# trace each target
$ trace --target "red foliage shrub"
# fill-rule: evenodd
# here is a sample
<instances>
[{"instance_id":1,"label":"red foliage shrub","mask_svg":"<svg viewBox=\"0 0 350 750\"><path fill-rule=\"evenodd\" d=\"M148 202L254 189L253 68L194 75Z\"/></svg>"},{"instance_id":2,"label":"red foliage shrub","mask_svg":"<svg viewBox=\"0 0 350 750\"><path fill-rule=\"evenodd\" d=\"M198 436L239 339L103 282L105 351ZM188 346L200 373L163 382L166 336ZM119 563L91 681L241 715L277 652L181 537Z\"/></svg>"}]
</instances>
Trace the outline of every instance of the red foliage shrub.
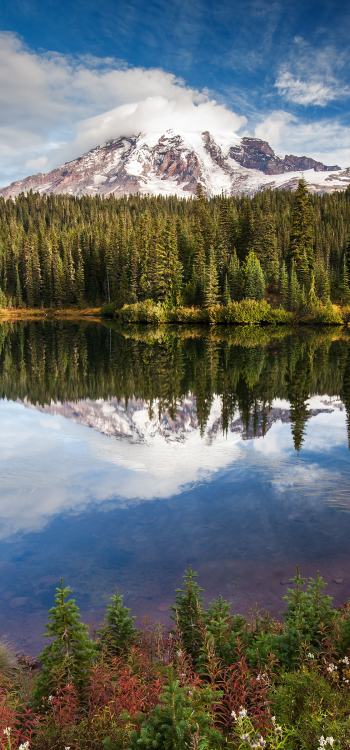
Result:
<instances>
[{"instance_id":1,"label":"red foliage shrub","mask_svg":"<svg viewBox=\"0 0 350 750\"><path fill-rule=\"evenodd\" d=\"M55 723L61 727L67 726L74 723L77 718L79 710L79 700L76 689L73 684L68 684L59 690L54 696L50 696L50 704Z\"/></svg>"},{"instance_id":2,"label":"red foliage shrub","mask_svg":"<svg viewBox=\"0 0 350 750\"><path fill-rule=\"evenodd\" d=\"M93 667L90 681L88 697L89 711L90 716L100 709L108 706L113 715L117 715L124 711L133 716L140 712L146 712L152 710L158 701L164 680L159 676L147 657L143 654L135 651L131 656L132 664L128 664L121 658L116 658L109 662L100 662Z\"/></svg>"},{"instance_id":3,"label":"red foliage shrub","mask_svg":"<svg viewBox=\"0 0 350 750\"><path fill-rule=\"evenodd\" d=\"M15 746L19 744L20 733L16 726L16 708L10 705L8 693L4 688L0 688L0 742L5 741L4 732L7 728L10 728L11 734L11 740Z\"/></svg>"},{"instance_id":4,"label":"red foliage shrub","mask_svg":"<svg viewBox=\"0 0 350 750\"><path fill-rule=\"evenodd\" d=\"M218 707L217 712L218 722L224 727L228 728L233 725L232 712L238 713L242 707L246 708L254 724L257 728L262 729L271 724L270 715L268 694L270 681L268 675L257 672L250 669L244 657L242 657L235 663L226 668L224 668L216 686L223 694L222 699Z\"/></svg>"}]
</instances>

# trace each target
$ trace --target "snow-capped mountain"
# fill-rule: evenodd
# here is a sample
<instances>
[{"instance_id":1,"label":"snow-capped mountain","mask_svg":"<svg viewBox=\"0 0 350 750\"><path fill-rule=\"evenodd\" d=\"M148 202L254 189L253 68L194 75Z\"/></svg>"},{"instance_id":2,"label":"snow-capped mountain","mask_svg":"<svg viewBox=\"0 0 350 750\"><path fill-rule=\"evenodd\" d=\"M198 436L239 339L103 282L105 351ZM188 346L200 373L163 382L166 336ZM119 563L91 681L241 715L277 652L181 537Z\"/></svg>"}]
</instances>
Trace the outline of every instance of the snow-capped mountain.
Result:
<instances>
[{"instance_id":1,"label":"snow-capped mountain","mask_svg":"<svg viewBox=\"0 0 350 750\"><path fill-rule=\"evenodd\" d=\"M214 396L207 422L203 431L200 430L195 397L190 394L177 404L176 412L172 417L166 410L160 414L158 400L154 401L151 413L148 402L138 399L129 399L127 404L114 398L107 401L102 399L95 400L87 399L71 402L56 402L43 406L35 405L35 409L53 415L58 415L109 437L125 440L134 444L141 443L152 444L155 440L168 443L186 443L190 437L196 434L204 439L206 443L213 443L222 433L222 402L220 396ZM253 427L253 423L246 429L239 411L234 414L228 426L228 434L235 434L244 440L260 437L267 433L276 422L291 423L290 403L275 399L264 420L261 413ZM337 409L343 409L341 401L324 396L310 399L308 415L310 417L323 413L330 413Z\"/></svg>"},{"instance_id":2,"label":"snow-capped mountain","mask_svg":"<svg viewBox=\"0 0 350 750\"><path fill-rule=\"evenodd\" d=\"M46 174L40 173L15 182L0 190L0 195L7 198L31 190L43 193L69 194L77 196L87 194L91 195L158 194L188 196L196 192L197 183L201 183L208 197L222 192L228 195L249 194L268 188L294 189L301 176L305 178L312 192L331 192L345 189L350 183L350 168L342 170L337 165L327 166L308 157L287 155L280 159L266 141L254 138L220 135L213 136L207 131L200 133L176 133L169 129L165 134L141 134L112 140L57 168Z\"/></svg>"}]
</instances>

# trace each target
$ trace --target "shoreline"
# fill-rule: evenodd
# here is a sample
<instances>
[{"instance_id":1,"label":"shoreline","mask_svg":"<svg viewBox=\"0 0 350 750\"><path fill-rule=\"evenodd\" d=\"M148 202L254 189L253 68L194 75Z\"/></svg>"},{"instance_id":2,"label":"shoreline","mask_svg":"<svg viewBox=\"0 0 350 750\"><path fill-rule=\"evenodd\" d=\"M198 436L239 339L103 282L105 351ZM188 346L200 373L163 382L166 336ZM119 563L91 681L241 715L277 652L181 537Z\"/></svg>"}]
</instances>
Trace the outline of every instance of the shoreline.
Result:
<instances>
[{"instance_id":1,"label":"shoreline","mask_svg":"<svg viewBox=\"0 0 350 750\"><path fill-rule=\"evenodd\" d=\"M147 327L182 326L197 327L209 329L215 327L233 329L250 327L267 329L312 327L319 328L350 328L349 308L333 304L331 308L323 308L301 315L288 311L283 308L274 308L265 303L261 306L259 302L248 308L244 303L235 303L229 308L222 306L208 309L202 308L180 308L166 309L161 304L149 306L144 303L137 303L118 309L109 306L54 308L0 308L0 322L56 320L76 320L83 319L93 322L116 322L126 327L141 326ZM236 308L232 315L232 307Z\"/></svg>"}]
</instances>

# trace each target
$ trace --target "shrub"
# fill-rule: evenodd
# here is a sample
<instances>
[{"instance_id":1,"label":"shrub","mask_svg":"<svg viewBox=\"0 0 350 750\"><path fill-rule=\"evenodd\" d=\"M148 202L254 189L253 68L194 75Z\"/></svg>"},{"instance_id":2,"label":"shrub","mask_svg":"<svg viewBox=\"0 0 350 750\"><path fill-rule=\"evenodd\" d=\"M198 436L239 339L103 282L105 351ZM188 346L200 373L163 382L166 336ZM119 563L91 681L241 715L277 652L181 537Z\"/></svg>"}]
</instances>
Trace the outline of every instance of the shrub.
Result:
<instances>
[{"instance_id":1,"label":"shrub","mask_svg":"<svg viewBox=\"0 0 350 750\"><path fill-rule=\"evenodd\" d=\"M225 309L225 321L228 323L243 324L251 324L268 323L271 309L267 301L265 300L244 299L240 302L233 301L229 303Z\"/></svg>"},{"instance_id":2,"label":"shrub","mask_svg":"<svg viewBox=\"0 0 350 750\"><path fill-rule=\"evenodd\" d=\"M104 304L101 308L101 313L102 317L111 318L113 318L118 308L117 303L113 302L112 302Z\"/></svg>"},{"instance_id":3,"label":"shrub","mask_svg":"<svg viewBox=\"0 0 350 750\"><path fill-rule=\"evenodd\" d=\"M280 308L270 308L269 317L269 322L276 325L291 325L296 322L296 317L294 313L279 307Z\"/></svg>"},{"instance_id":4,"label":"shrub","mask_svg":"<svg viewBox=\"0 0 350 750\"><path fill-rule=\"evenodd\" d=\"M301 321L306 324L327 325L343 325L344 321L339 307L329 302L325 304L320 303L314 307L305 315L301 317Z\"/></svg>"},{"instance_id":5,"label":"shrub","mask_svg":"<svg viewBox=\"0 0 350 750\"><path fill-rule=\"evenodd\" d=\"M341 312L344 324L349 324L350 322L350 305L346 305L341 308Z\"/></svg>"},{"instance_id":6,"label":"shrub","mask_svg":"<svg viewBox=\"0 0 350 750\"><path fill-rule=\"evenodd\" d=\"M348 706L348 696L336 690L320 675L315 671L301 671L282 675L280 685L273 690L271 697L273 710L284 725L293 730L293 734L290 745L290 750L312 750L319 747L320 736L330 736L334 738L334 749L345 750L350 740L350 724Z\"/></svg>"},{"instance_id":7,"label":"shrub","mask_svg":"<svg viewBox=\"0 0 350 750\"><path fill-rule=\"evenodd\" d=\"M220 696L207 687L195 688L181 687L170 670L168 683L165 688L161 697L160 703L143 723L139 733L135 733L131 745L131 750L146 750L150 748L157 750L185 750L185 748L196 748L204 750L212 750L222 747L222 735L214 726L214 712L213 707Z\"/></svg>"},{"instance_id":8,"label":"shrub","mask_svg":"<svg viewBox=\"0 0 350 750\"><path fill-rule=\"evenodd\" d=\"M298 664L306 652L319 652L333 630L337 612L333 609L331 597L324 595L323 591L326 585L321 577L306 579L297 574L294 579L294 587L289 589L285 598L287 605L287 609L285 617L285 628L280 638L279 655L284 664L288 667L293 667Z\"/></svg>"}]
</instances>

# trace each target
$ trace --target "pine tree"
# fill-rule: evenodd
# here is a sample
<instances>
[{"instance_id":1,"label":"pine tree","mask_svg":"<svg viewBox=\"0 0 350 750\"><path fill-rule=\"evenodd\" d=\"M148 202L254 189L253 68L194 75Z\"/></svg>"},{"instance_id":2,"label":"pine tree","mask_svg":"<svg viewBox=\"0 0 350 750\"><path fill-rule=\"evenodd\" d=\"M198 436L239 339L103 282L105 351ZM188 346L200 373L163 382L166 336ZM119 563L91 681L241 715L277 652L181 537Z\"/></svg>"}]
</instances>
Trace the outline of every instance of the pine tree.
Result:
<instances>
[{"instance_id":1,"label":"pine tree","mask_svg":"<svg viewBox=\"0 0 350 750\"><path fill-rule=\"evenodd\" d=\"M301 291L300 286L295 268L294 262L292 262L289 278L289 287L288 300L289 298L288 306L291 311L299 311L302 306Z\"/></svg>"},{"instance_id":2,"label":"pine tree","mask_svg":"<svg viewBox=\"0 0 350 750\"><path fill-rule=\"evenodd\" d=\"M170 669L167 683L162 694L160 702L149 716L145 718L138 733L133 734L130 750L182 750L198 748L198 750L219 750L222 746L222 735L214 726L214 719L212 707L218 695L208 687L194 688L189 690L187 686L182 687Z\"/></svg>"},{"instance_id":3,"label":"pine tree","mask_svg":"<svg viewBox=\"0 0 350 750\"><path fill-rule=\"evenodd\" d=\"M74 599L70 598L71 589L67 587L58 587L56 591L54 607L49 611L49 622L46 629L46 636L54 640L43 650L40 659L42 667L38 680L36 690L36 699L39 700L56 692L60 688L72 683L82 696L87 685L90 671L96 652L95 644L90 640L87 627L80 621L80 613Z\"/></svg>"},{"instance_id":4,"label":"pine tree","mask_svg":"<svg viewBox=\"0 0 350 750\"><path fill-rule=\"evenodd\" d=\"M199 657L202 645L202 630L204 621L203 608L201 596L202 589L198 586L196 579L196 575L192 569L188 569L185 574L182 588L176 590L176 599L173 608L174 618L179 631L182 643L187 653L195 664Z\"/></svg>"},{"instance_id":5,"label":"pine tree","mask_svg":"<svg viewBox=\"0 0 350 750\"><path fill-rule=\"evenodd\" d=\"M209 258L206 271L205 288L205 306L208 308L218 304L219 300L219 289L217 269L215 259L215 255L213 247L211 245L209 252Z\"/></svg>"},{"instance_id":6,"label":"pine tree","mask_svg":"<svg viewBox=\"0 0 350 750\"><path fill-rule=\"evenodd\" d=\"M314 266L313 228L311 203L305 180L301 179L299 183L297 191L295 192L292 219L292 224L289 249L289 260L290 266L294 263L299 282L308 288L310 273Z\"/></svg>"},{"instance_id":7,"label":"pine tree","mask_svg":"<svg viewBox=\"0 0 350 750\"><path fill-rule=\"evenodd\" d=\"M254 252L255 251L250 250L244 263L242 271L243 271L243 283L244 297L259 300L263 299L265 295L265 287L266 287L264 274L259 261Z\"/></svg>"},{"instance_id":8,"label":"pine tree","mask_svg":"<svg viewBox=\"0 0 350 750\"><path fill-rule=\"evenodd\" d=\"M308 293L307 301L307 305L308 311L312 313L319 305L319 300L316 293L315 286L315 276L312 272L311 276L310 287Z\"/></svg>"},{"instance_id":9,"label":"pine tree","mask_svg":"<svg viewBox=\"0 0 350 750\"><path fill-rule=\"evenodd\" d=\"M104 627L101 631L101 643L102 647L109 655L116 656L127 653L130 647L135 641L137 636L137 632L134 625L135 617L131 616L130 610L123 605L123 598L121 594L116 594L111 597L110 603L107 608Z\"/></svg>"},{"instance_id":10,"label":"pine tree","mask_svg":"<svg viewBox=\"0 0 350 750\"><path fill-rule=\"evenodd\" d=\"M241 276L240 263L237 254L236 249L234 248L229 262L228 273L228 281L230 292L231 299L236 300L240 299L241 289Z\"/></svg>"},{"instance_id":11,"label":"pine tree","mask_svg":"<svg viewBox=\"0 0 350 750\"><path fill-rule=\"evenodd\" d=\"M279 292L283 306L288 304L288 286L289 288L288 279L288 275L285 262L283 261L281 264L279 274Z\"/></svg>"}]
</instances>

